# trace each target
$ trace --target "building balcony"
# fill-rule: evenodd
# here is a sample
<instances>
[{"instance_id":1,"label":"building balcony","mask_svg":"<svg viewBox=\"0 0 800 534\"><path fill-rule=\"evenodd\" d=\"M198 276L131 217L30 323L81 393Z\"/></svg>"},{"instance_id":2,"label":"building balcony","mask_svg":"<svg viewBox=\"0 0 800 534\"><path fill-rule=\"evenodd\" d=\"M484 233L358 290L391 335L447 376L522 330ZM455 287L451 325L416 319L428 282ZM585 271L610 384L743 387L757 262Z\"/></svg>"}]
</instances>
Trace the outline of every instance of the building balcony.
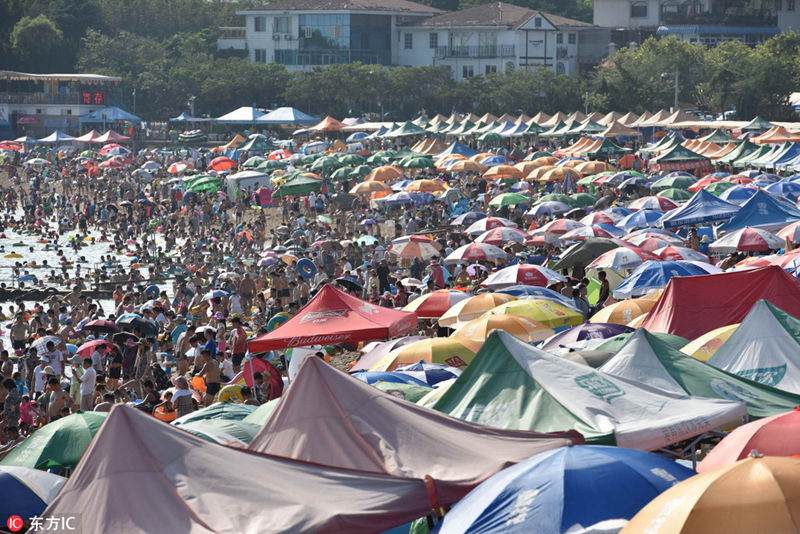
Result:
<instances>
[{"instance_id":1,"label":"building balcony","mask_svg":"<svg viewBox=\"0 0 800 534\"><path fill-rule=\"evenodd\" d=\"M277 63L289 66L319 66L360 62L366 64L375 64L388 65L390 61L390 52L386 50L362 49L341 49L307 50L301 49L297 50L275 50L274 60Z\"/></svg>"},{"instance_id":2,"label":"building balcony","mask_svg":"<svg viewBox=\"0 0 800 534\"><path fill-rule=\"evenodd\" d=\"M436 48L435 55L436 59L453 58L497 58L516 57L515 45L489 45L487 46L441 46Z\"/></svg>"},{"instance_id":3,"label":"building balcony","mask_svg":"<svg viewBox=\"0 0 800 534\"><path fill-rule=\"evenodd\" d=\"M247 48L246 39L246 27L219 27L219 37L217 41L217 46L219 50L227 50L231 49L238 50L244 50Z\"/></svg>"}]
</instances>

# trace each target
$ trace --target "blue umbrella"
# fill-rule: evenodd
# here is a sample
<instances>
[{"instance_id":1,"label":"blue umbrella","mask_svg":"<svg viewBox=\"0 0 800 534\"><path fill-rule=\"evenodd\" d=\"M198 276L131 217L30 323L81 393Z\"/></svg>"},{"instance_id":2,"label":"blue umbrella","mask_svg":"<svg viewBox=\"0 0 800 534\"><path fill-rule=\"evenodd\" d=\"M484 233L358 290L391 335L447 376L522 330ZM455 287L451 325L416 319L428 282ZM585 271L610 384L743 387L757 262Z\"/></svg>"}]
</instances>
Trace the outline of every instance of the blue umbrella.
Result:
<instances>
[{"instance_id":1,"label":"blue umbrella","mask_svg":"<svg viewBox=\"0 0 800 534\"><path fill-rule=\"evenodd\" d=\"M620 238L624 236L626 232L622 229L614 225L609 224L605 223L600 223L595 225L594 225L604 230L609 233L612 237L616 238Z\"/></svg>"},{"instance_id":2,"label":"blue umbrella","mask_svg":"<svg viewBox=\"0 0 800 534\"><path fill-rule=\"evenodd\" d=\"M723 191L719 198L728 202L739 205L743 204L759 191L757 189L752 187L736 186Z\"/></svg>"},{"instance_id":3,"label":"blue umbrella","mask_svg":"<svg viewBox=\"0 0 800 534\"><path fill-rule=\"evenodd\" d=\"M229 292L221 289L215 289L217 290L212 290L208 292L202 297L201 302L212 300L216 298L221 298L229 296Z\"/></svg>"},{"instance_id":4,"label":"blue umbrella","mask_svg":"<svg viewBox=\"0 0 800 534\"><path fill-rule=\"evenodd\" d=\"M765 187L765 191L771 194L784 197L793 201L796 201L800 192L800 183L782 181L773 183Z\"/></svg>"},{"instance_id":5,"label":"blue umbrella","mask_svg":"<svg viewBox=\"0 0 800 534\"><path fill-rule=\"evenodd\" d=\"M530 216L551 215L566 213L573 208L567 204L559 201L546 201L532 207L526 214Z\"/></svg>"},{"instance_id":6,"label":"blue umbrella","mask_svg":"<svg viewBox=\"0 0 800 534\"><path fill-rule=\"evenodd\" d=\"M684 261L657 261L649 260L636 268L613 292L614 298L619 299L644 295L653 290L665 287L671 278L675 276L688 276L707 275L708 271L697 265Z\"/></svg>"},{"instance_id":7,"label":"blue umbrella","mask_svg":"<svg viewBox=\"0 0 800 534\"><path fill-rule=\"evenodd\" d=\"M477 221L487 217L488 215L485 213L474 211L459 215L452 220L450 224L454 226L468 226Z\"/></svg>"},{"instance_id":8,"label":"blue umbrella","mask_svg":"<svg viewBox=\"0 0 800 534\"><path fill-rule=\"evenodd\" d=\"M664 214L660 211L654 210L640 210L638 211L626 216L616 224L621 227L627 230L650 227L654 226Z\"/></svg>"},{"instance_id":9,"label":"blue umbrella","mask_svg":"<svg viewBox=\"0 0 800 534\"><path fill-rule=\"evenodd\" d=\"M360 380L369 384L372 384L380 380L387 382L409 384L427 387L431 387L428 384L414 377L404 373L394 372L370 371L360 371L352 374L352 376Z\"/></svg>"},{"instance_id":10,"label":"blue umbrella","mask_svg":"<svg viewBox=\"0 0 800 534\"><path fill-rule=\"evenodd\" d=\"M549 300L565 304L574 307L574 302L566 297L555 291L544 287L524 285L516 285L501 289L500 292L521 298L530 297L541 299Z\"/></svg>"},{"instance_id":11,"label":"blue umbrella","mask_svg":"<svg viewBox=\"0 0 800 534\"><path fill-rule=\"evenodd\" d=\"M626 178L618 185L618 189L622 190L628 187L643 187L650 188L651 182L648 178L639 176L631 176L630 178Z\"/></svg>"},{"instance_id":12,"label":"blue umbrella","mask_svg":"<svg viewBox=\"0 0 800 534\"><path fill-rule=\"evenodd\" d=\"M484 534L495 533L514 534L518 533L559 534L572 529L578 530L612 519L629 520L652 499L679 482L694 475L693 471L670 460L653 454L624 448L600 446L571 446L544 452L497 473L482 483L457 504L444 518L438 533L445 534L469 532Z\"/></svg>"},{"instance_id":13,"label":"blue umbrella","mask_svg":"<svg viewBox=\"0 0 800 534\"><path fill-rule=\"evenodd\" d=\"M40 515L65 483L68 480L64 477L27 467L9 466L0 466L0 515L7 518L13 515L21 516L26 521L31 517Z\"/></svg>"},{"instance_id":14,"label":"blue umbrella","mask_svg":"<svg viewBox=\"0 0 800 534\"><path fill-rule=\"evenodd\" d=\"M777 182L783 179L779 175L771 173L762 173L757 175L754 179L754 181Z\"/></svg>"},{"instance_id":15,"label":"blue umbrella","mask_svg":"<svg viewBox=\"0 0 800 534\"><path fill-rule=\"evenodd\" d=\"M437 363L432 363L420 361L419 363L404 366L396 369L396 373L402 373L419 381L429 387L433 387L440 382L447 380L458 378L461 373L460 369Z\"/></svg>"},{"instance_id":16,"label":"blue umbrella","mask_svg":"<svg viewBox=\"0 0 800 534\"><path fill-rule=\"evenodd\" d=\"M143 317L139 314L135 313L124 313L117 318L115 322L118 324L122 321L126 319L130 319L137 318L141 319Z\"/></svg>"},{"instance_id":17,"label":"blue umbrella","mask_svg":"<svg viewBox=\"0 0 800 534\"><path fill-rule=\"evenodd\" d=\"M618 206L614 206L602 210L602 213L604 213L615 219L624 217L634 212L635 211L628 208Z\"/></svg>"},{"instance_id":18,"label":"blue umbrella","mask_svg":"<svg viewBox=\"0 0 800 534\"><path fill-rule=\"evenodd\" d=\"M650 180L639 176L634 174L623 172L618 172L603 179L603 183L607 185L613 185L622 188L623 183L630 180L635 179L643 180L649 187Z\"/></svg>"},{"instance_id":19,"label":"blue umbrella","mask_svg":"<svg viewBox=\"0 0 800 534\"><path fill-rule=\"evenodd\" d=\"M494 155L496 156L490 156L480 161L481 164L488 167L507 164L509 163L507 159L503 156Z\"/></svg>"}]
</instances>

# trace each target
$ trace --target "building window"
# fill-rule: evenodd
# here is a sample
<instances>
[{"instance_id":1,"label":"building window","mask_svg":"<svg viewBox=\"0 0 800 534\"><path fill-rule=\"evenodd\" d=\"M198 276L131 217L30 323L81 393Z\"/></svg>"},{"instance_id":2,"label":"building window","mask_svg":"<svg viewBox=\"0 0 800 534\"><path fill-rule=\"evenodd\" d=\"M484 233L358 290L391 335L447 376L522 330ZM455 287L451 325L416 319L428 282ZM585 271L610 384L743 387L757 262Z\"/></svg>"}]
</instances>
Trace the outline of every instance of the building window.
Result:
<instances>
[{"instance_id":1,"label":"building window","mask_svg":"<svg viewBox=\"0 0 800 534\"><path fill-rule=\"evenodd\" d=\"M561 33L557 33L556 36L556 43L558 44L562 44L563 42L563 34Z\"/></svg>"},{"instance_id":2,"label":"building window","mask_svg":"<svg viewBox=\"0 0 800 534\"><path fill-rule=\"evenodd\" d=\"M434 32L429 34L429 48L434 49L438 47L438 33Z\"/></svg>"},{"instance_id":3,"label":"building window","mask_svg":"<svg viewBox=\"0 0 800 534\"><path fill-rule=\"evenodd\" d=\"M411 33L405 33L404 36L404 49L412 49L413 45L413 34Z\"/></svg>"},{"instance_id":4,"label":"building window","mask_svg":"<svg viewBox=\"0 0 800 534\"><path fill-rule=\"evenodd\" d=\"M265 32L266 30L266 17L260 16L256 16L258 17L254 17L254 31L257 32Z\"/></svg>"},{"instance_id":5,"label":"building window","mask_svg":"<svg viewBox=\"0 0 800 534\"><path fill-rule=\"evenodd\" d=\"M642 1L634 2L631 5L630 18L646 18L648 15L648 8L647 3Z\"/></svg>"},{"instance_id":6,"label":"building window","mask_svg":"<svg viewBox=\"0 0 800 534\"><path fill-rule=\"evenodd\" d=\"M266 49L254 49L254 58L255 62L261 63L265 63L267 62L267 58Z\"/></svg>"},{"instance_id":7,"label":"building window","mask_svg":"<svg viewBox=\"0 0 800 534\"><path fill-rule=\"evenodd\" d=\"M462 68L462 77L465 78L470 78L474 76L474 69L472 65L463 65Z\"/></svg>"},{"instance_id":8,"label":"building window","mask_svg":"<svg viewBox=\"0 0 800 534\"><path fill-rule=\"evenodd\" d=\"M540 17L536 17L534 20L534 27L537 28L541 28L542 26L542 21Z\"/></svg>"},{"instance_id":9,"label":"building window","mask_svg":"<svg viewBox=\"0 0 800 534\"><path fill-rule=\"evenodd\" d=\"M577 41L577 34L573 33L569 33L568 36L568 44L574 45Z\"/></svg>"},{"instance_id":10,"label":"building window","mask_svg":"<svg viewBox=\"0 0 800 534\"><path fill-rule=\"evenodd\" d=\"M309 26L305 26L304 30L304 34L306 39L311 39L313 36L313 27Z\"/></svg>"},{"instance_id":11,"label":"building window","mask_svg":"<svg viewBox=\"0 0 800 534\"><path fill-rule=\"evenodd\" d=\"M786 7L787 11L795 11L795 0L787 0L787 4Z\"/></svg>"},{"instance_id":12,"label":"building window","mask_svg":"<svg viewBox=\"0 0 800 534\"><path fill-rule=\"evenodd\" d=\"M566 71L565 66L563 62L558 62L556 66L556 74L560 75L565 74Z\"/></svg>"},{"instance_id":13,"label":"building window","mask_svg":"<svg viewBox=\"0 0 800 534\"><path fill-rule=\"evenodd\" d=\"M277 33L286 34L290 33L290 21L289 17L275 17L273 24L273 33Z\"/></svg>"},{"instance_id":14,"label":"building window","mask_svg":"<svg viewBox=\"0 0 800 534\"><path fill-rule=\"evenodd\" d=\"M782 0L775 0L775 10L778 11L782 11L783 7L782 4Z\"/></svg>"},{"instance_id":15,"label":"building window","mask_svg":"<svg viewBox=\"0 0 800 534\"><path fill-rule=\"evenodd\" d=\"M486 65L485 68L485 75L487 75L498 72L497 71L497 66L495 65Z\"/></svg>"}]
</instances>

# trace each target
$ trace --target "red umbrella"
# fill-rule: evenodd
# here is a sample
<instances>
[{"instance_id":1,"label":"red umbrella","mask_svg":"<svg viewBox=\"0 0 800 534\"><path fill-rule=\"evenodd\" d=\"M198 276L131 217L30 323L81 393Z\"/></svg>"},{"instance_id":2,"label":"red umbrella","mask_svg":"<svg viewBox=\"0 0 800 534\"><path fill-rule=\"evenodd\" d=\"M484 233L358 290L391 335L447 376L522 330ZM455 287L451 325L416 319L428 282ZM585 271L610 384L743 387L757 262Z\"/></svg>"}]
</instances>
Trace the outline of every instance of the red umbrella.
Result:
<instances>
[{"instance_id":1,"label":"red umbrella","mask_svg":"<svg viewBox=\"0 0 800 534\"><path fill-rule=\"evenodd\" d=\"M597 226L584 226L573 229L559 237L563 241L575 240L580 241L590 238L600 237L603 238L612 238L613 236L605 230Z\"/></svg>"},{"instance_id":2,"label":"red umbrella","mask_svg":"<svg viewBox=\"0 0 800 534\"><path fill-rule=\"evenodd\" d=\"M526 239L530 237L528 234L515 228L505 227L499 227L485 232L475 239L475 242L482 243L486 243L497 246L502 246L511 242L524 243Z\"/></svg>"},{"instance_id":3,"label":"red umbrella","mask_svg":"<svg viewBox=\"0 0 800 534\"><path fill-rule=\"evenodd\" d=\"M484 243L471 243L455 250L444 259L445 263L457 263L461 261L473 262L480 261L488 261L493 262L499 259L506 259L507 255L505 251L496 246Z\"/></svg>"},{"instance_id":4,"label":"red umbrella","mask_svg":"<svg viewBox=\"0 0 800 534\"><path fill-rule=\"evenodd\" d=\"M678 206L675 202L668 198L659 196L650 196L648 197L640 198L630 203L628 207L633 210L648 209L663 211L668 211L674 209Z\"/></svg>"},{"instance_id":5,"label":"red umbrella","mask_svg":"<svg viewBox=\"0 0 800 534\"><path fill-rule=\"evenodd\" d=\"M652 251L664 260L673 261L680 261L684 260L691 261L698 261L709 262L708 256L693 249L686 247L671 245Z\"/></svg>"},{"instance_id":6,"label":"red umbrella","mask_svg":"<svg viewBox=\"0 0 800 534\"><path fill-rule=\"evenodd\" d=\"M507 219L498 217L486 217L476 221L466 228L465 233L469 235L477 235L496 228L505 227L517 228L517 224Z\"/></svg>"},{"instance_id":7,"label":"red umbrella","mask_svg":"<svg viewBox=\"0 0 800 534\"><path fill-rule=\"evenodd\" d=\"M292 154L288 151L284 149L279 149L269 153L268 159L273 160L280 160L289 158Z\"/></svg>"},{"instance_id":8,"label":"red umbrella","mask_svg":"<svg viewBox=\"0 0 800 534\"><path fill-rule=\"evenodd\" d=\"M230 169L236 167L236 162L229 158L224 156L220 156L212 160L208 166L208 169L212 169L218 172Z\"/></svg>"},{"instance_id":9,"label":"red umbrella","mask_svg":"<svg viewBox=\"0 0 800 534\"><path fill-rule=\"evenodd\" d=\"M100 319L96 319L85 324L82 328L85 330L110 333L119 331L119 327L112 321Z\"/></svg>"},{"instance_id":10,"label":"red umbrella","mask_svg":"<svg viewBox=\"0 0 800 534\"><path fill-rule=\"evenodd\" d=\"M583 223L570 219L562 219L564 218L554 220L544 225L538 229L540 233L545 233L549 234L562 235L585 226Z\"/></svg>"},{"instance_id":11,"label":"red umbrella","mask_svg":"<svg viewBox=\"0 0 800 534\"><path fill-rule=\"evenodd\" d=\"M330 285L325 285L297 314L279 328L249 342L249 351L257 352L320 344L348 343L354 345L361 341L390 338L406 333L417 326L418 319L416 314L373 305L343 292Z\"/></svg>"},{"instance_id":12,"label":"red umbrella","mask_svg":"<svg viewBox=\"0 0 800 534\"><path fill-rule=\"evenodd\" d=\"M411 302L402 309L405 311L414 312L420 318L439 318L456 303L473 296L461 291L444 289L431 292L419 297Z\"/></svg>"},{"instance_id":13,"label":"red umbrella","mask_svg":"<svg viewBox=\"0 0 800 534\"><path fill-rule=\"evenodd\" d=\"M717 445L710 452L697 467L697 471L701 473L733 463L748 456L752 450L757 450L759 454L766 456L791 456L800 454L800 408L796 408L792 411L763 418L736 428Z\"/></svg>"},{"instance_id":14,"label":"red umbrella","mask_svg":"<svg viewBox=\"0 0 800 534\"><path fill-rule=\"evenodd\" d=\"M615 221L608 215L602 212L593 212L580 219L580 222L586 225L604 224L615 225Z\"/></svg>"},{"instance_id":15,"label":"red umbrella","mask_svg":"<svg viewBox=\"0 0 800 534\"><path fill-rule=\"evenodd\" d=\"M707 187L713 183L721 181L721 178L714 176L709 175L697 181L686 189L690 191L696 192Z\"/></svg>"},{"instance_id":16,"label":"red umbrella","mask_svg":"<svg viewBox=\"0 0 800 534\"><path fill-rule=\"evenodd\" d=\"M12 141L2 141L0 144L0 149L7 150L18 151L22 151L23 147L21 143L19 143Z\"/></svg>"},{"instance_id":17,"label":"red umbrella","mask_svg":"<svg viewBox=\"0 0 800 534\"><path fill-rule=\"evenodd\" d=\"M104 340L92 340L82 345L77 349L76 354L84 357L90 357L97 348L101 346L106 346L109 350L115 347L114 343Z\"/></svg>"}]
</instances>

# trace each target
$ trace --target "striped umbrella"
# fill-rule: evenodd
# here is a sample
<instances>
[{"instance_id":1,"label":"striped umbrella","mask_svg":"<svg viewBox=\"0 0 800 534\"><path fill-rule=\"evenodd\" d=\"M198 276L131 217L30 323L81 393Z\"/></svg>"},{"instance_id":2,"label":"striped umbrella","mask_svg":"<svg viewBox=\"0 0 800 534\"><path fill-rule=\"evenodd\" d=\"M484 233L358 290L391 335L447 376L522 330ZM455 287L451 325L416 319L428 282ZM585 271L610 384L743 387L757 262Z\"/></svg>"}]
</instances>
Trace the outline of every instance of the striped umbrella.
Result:
<instances>
[{"instance_id":1,"label":"striped umbrella","mask_svg":"<svg viewBox=\"0 0 800 534\"><path fill-rule=\"evenodd\" d=\"M593 226L585 226L576 228L560 236L561 241L571 241L569 240L581 241L590 238L595 238L597 237L610 238L614 237L610 233L601 227L592 225Z\"/></svg>"},{"instance_id":2,"label":"striped umbrella","mask_svg":"<svg viewBox=\"0 0 800 534\"><path fill-rule=\"evenodd\" d=\"M786 226L779 231L776 235L783 239L789 239L791 243L800 243L800 221L797 221Z\"/></svg>"},{"instance_id":3,"label":"striped umbrella","mask_svg":"<svg viewBox=\"0 0 800 534\"><path fill-rule=\"evenodd\" d=\"M465 368L483 344L481 341L459 338L431 338L414 342L395 349L371 367L369 371L392 371L400 367L420 362L439 363L458 368Z\"/></svg>"},{"instance_id":4,"label":"striped umbrella","mask_svg":"<svg viewBox=\"0 0 800 534\"><path fill-rule=\"evenodd\" d=\"M615 270L630 269L637 267L646 261L651 260L659 261L662 259L649 251L631 246L632 247L620 247L607 251L593 261L587 268L611 269Z\"/></svg>"},{"instance_id":5,"label":"striped umbrella","mask_svg":"<svg viewBox=\"0 0 800 534\"><path fill-rule=\"evenodd\" d=\"M542 266L527 264L518 264L501 269L491 275L481 284L491 289L497 289L522 284L536 286L545 287L553 283L566 281L566 278L554 271Z\"/></svg>"},{"instance_id":6,"label":"striped umbrella","mask_svg":"<svg viewBox=\"0 0 800 534\"><path fill-rule=\"evenodd\" d=\"M686 247L671 245L666 246L652 251L652 252L665 260L685 260L709 262L708 256L693 249Z\"/></svg>"},{"instance_id":7,"label":"striped umbrella","mask_svg":"<svg viewBox=\"0 0 800 534\"><path fill-rule=\"evenodd\" d=\"M551 234L560 235L566 234L567 232L586 226L582 223L571 219L557 219L544 225L538 229L542 232Z\"/></svg>"},{"instance_id":8,"label":"striped umbrella","mask_svg":"<svg viewBox=\"0 0 800 534\"><path fill-rule=\"evenodd\" d=\"M438 322L440 326L449 327L457 327L462 324L482 316L485 312L499 305L516 299L517 297L501 292L493 292L491 293L483 293L460 301L454 305L449 309L440 317Z\"/></svg>"},{"instance_id":9,"label":"striped umbrella","mask_svg":"<svg viewBox=\"0 0 800 534\"><path fill-rule=\"evenodd\" d=\"M504 227L517 228L517 224L507 219L499 217L488 217L475 221L466 228L465 233L472 236L480 234L492 229Z\"/></svg>"},{"instance_id":10,"label":"striped umbrella","mask_svg":"<svg viewBox=\"0 0 800 534\"><path fill-rule=\"evenodd\" d=\"M485 232L475 239L475 242L480 243L486 243L499 246L509 243L509 242L524 243L529 236L524 232L515 228L501 227L503 228L496 228Z\"/></svg>"},{"instance_id":11,"label":"striped umbrella","mask_svg":"<svg viewBox=\"0 0 800 534\"><path fill-rule=\"evenodd\" d=\"M455 250L444 259L444 263L458 263L462 261L472 262L481 261L488 261L492 262L507 258L507 254L503 250L496 246L486 243L481 243L475 242L460 247Z\"/></svg>"},{"instance_id":12,"label":"striped umbrella","mask_svg":"<svg viewBox=\"0 0 800 534\"><path fill-rule=\"evenodd\" d=\"M710 250L714 252L727 253L738 251L762 251L772 249L780 249L785 245L784 240L774 234L758 228L746 227L724 236L709 245Z\"/></svg>"},{"instance_id":13,"label":"striped umbrella","mask_svg":"<svg viewBox=\"0 0 800 534\"><path fill-rule=\"evenodd\" d=\"M417 298L406 305L402 310L416 313L419 318L439 318L453 306L460 301L470 298L471 294L456 290L444 289L428 293Z\"/></svg>"},{"instance_id":14,"label":"striped umbrella","mask_svg":"<svg viewBox=\"0 0 800 534\"><path fill-rule=\"evenodd\" d=\"M678 204L668 198L661 196L650 196L636 199L628 205L629 208L635 210L647 210L668 211L677 208Z\"/></svg>"},{"instance_id":15,"label":"striped umbrella","mask_svg":"<svg viewBox=\"0 0 800 534\"><path fill-rule=\"evenodd\" d=\"M494 329L505 331L526 342L536 342L545 340L555 334L554 330L547 326L525 317L509 314L495 314L493 315L486 315L468 322L459 327L450 337L457 338L463 338L484 341Z\"/></svg>"},{"instance_id":16,"label":"striped umbrella","mask_svg":"<svg viewBox=\"0 0 800 534\"><path fill-rule=\"evenodd\" d=\"M593 212L580 219L580 222L585 225L604 224L615 225L615 221L612 217L605 213L601 212Z\"/></svg>"},{"instance_id":17,"label":"striped umbrella","mask_svg":"<svg viewBox=\"0 0 800 534\"><path fill-rule=\"evenodd\" d=\"M426 236L418 235L411 235L398 238L393 241L386 252L401 258L413 258L418 257L424 259L428 259L439 255L441 246L439 243Z\"/></svg>"}]
</instances>

